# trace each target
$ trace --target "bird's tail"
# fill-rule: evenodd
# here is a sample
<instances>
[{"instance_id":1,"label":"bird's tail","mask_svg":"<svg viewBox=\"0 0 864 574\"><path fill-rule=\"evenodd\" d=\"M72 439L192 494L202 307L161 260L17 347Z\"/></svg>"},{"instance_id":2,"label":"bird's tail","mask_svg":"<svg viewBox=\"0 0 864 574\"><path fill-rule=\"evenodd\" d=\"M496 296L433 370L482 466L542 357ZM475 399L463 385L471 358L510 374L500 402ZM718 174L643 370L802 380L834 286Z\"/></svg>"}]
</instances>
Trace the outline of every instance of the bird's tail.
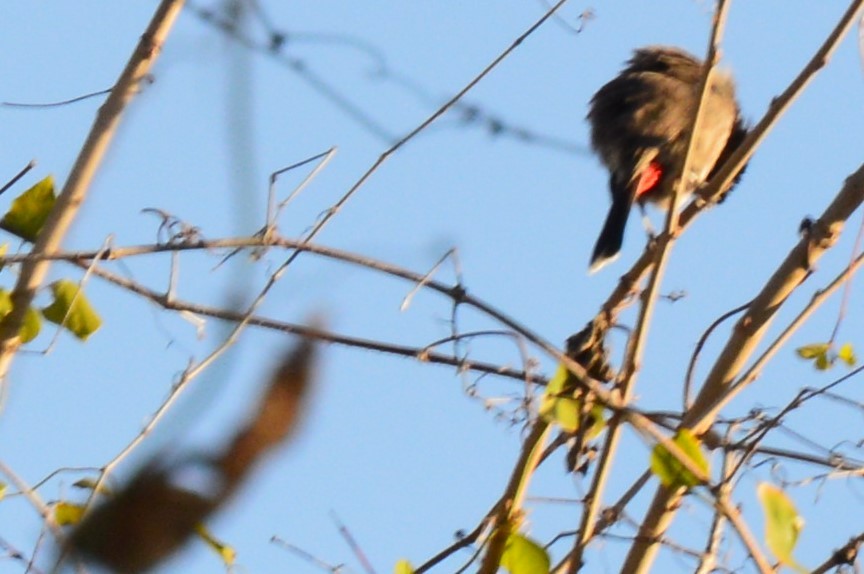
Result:
<instances>
[{"instance_id":1,"label":"bird's tail","mask_svg":"<svg viewBox=\"0 0 864 574\"><path fill-rule=\"evenodd\" d=\"M613 261L619 255L630 210L633 201L629 194L613 194L613 201L600 234L594 248L589 269L589 273L593 274L607 264Z\"/></svg>"}]
</instances>

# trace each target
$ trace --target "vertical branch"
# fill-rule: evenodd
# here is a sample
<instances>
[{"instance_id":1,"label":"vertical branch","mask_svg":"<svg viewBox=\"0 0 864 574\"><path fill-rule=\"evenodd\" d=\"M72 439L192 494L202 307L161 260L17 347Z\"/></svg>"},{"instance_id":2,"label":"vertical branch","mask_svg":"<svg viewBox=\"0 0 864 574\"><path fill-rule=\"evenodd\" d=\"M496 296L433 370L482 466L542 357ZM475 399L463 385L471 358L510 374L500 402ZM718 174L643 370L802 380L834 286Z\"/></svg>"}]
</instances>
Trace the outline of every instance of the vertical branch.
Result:
<instances>
[{"instance_id":1,"label":"vertical branch","mask_svg":"<svg viewBox=\"0 0 864 574\"><path fill-rule=\"evenodd\" d=\"M543 450L544 443L550 428L549 423L539 416L534 423L528 436L523 443L522 452L503 495L496 507L492 525L493 530L490 536L487 549L478 572L482 574L494 574L499 571L499 566L509 535L517 530L522 516L522 504L530 479L540 460Z\"/></svg>"},{"instance_id":2,"label":"vertical branch","mask_svg":"<svg viewBox=\"0 0 864 574\"><path fill-rule=\"evenodd\" d=\"M751 304L747 312L736 325L730 338L707 378L694 404L686 414L681 426L693 429L699 435L711 426L732 383L763 337L775 313L809 270L808 266L834 243L845 220L860 203L864 171L864 167L848 179L844 188L817 224L821 237L803 240L792 251ZM852 0L847 9L811 60L781 95L773 100L768 112L714 178L721 186L752 152L754 147L780 115L806 86L818 70L824 66L854 22L864 4L864 0ZM638 535L627 556L622 571L639 573L649 571L659 548L658 542L673 519L685 491L659 486L640 527ZM682 223L686 224L695 212L688 208L682 215ZM695 210L699 208L693 202L690 207Z\"/></svg>"},{"instance_id":3,"label":"vertical branch","mask_svg":"<svg viewBox=\"0 0 864 574\"><path fill-rule=\"evenodd\" d=\"M130 59L104 104L100 107L93 125L63 188L32 250L33 255L50 255L57 252L80 207L84 201L91 182L112 140L125 108L138 90L139 83L151 69L170 29L183 4L183 0L162 0ZM18 335L25 314L50 267L50 260L34 258L22 264L19 277L11 296L13 308L0 325L0 385L4 381L20 343Z\"/></svg>"},{"instance_id":4,"label":"vertical branch","mask_svg":"<svg viewBox=\"0 0 864 574\"><path fill-rule=\"evenodd\" d=\"M687 151L681 165L675 167L679 176L665 224L665 232L659 239L653 271L649 277L647 286L642 295L642 303L633 334L629 340L622 368L622 373L618 389L622 403L626 405L630 400L657 298L668 255L675 236L678 223L678 198L683 196L683 189L689 179L684 176L689 171L692 160L692 151L704 119L706 98L717 57L717 46L724 30L728 6L726 0L719 0L714 17L713 27L703 72L698 88L699 98L691 123L692 127L688 138ZM568 570L572 574L581 569L584 550L592 536L602 500L603 491L620 438L622 417L615 416L610 419L606 437L586 501Z\"/></svg>"}]
</instances>

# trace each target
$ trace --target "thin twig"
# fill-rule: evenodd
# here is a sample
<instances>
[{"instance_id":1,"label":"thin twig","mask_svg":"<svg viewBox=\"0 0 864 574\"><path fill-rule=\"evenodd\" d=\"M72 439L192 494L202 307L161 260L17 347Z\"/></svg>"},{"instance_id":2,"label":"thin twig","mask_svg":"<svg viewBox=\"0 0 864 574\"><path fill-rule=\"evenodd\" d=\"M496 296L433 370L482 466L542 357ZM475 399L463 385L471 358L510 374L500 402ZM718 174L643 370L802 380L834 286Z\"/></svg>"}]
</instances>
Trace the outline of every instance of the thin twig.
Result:
<instances>
[{"instance_id":1,"label":"thin twig","mask_svg":"<svg viewBox=\"0 0 864 574\"><path fill-rule=\"evenodd\" d=\"M842 547L834 551L828 559L812 571L811 574L825 574L831 570L845 565L854 566L858 555L858 551L864 540L864 533L861 533L851 539Z\"/></svg>"},{"instance_id":2,"label":"thin twig","mask_svg":"<svg viewBox=\"0 0 864 574\"><path fill-rule=\"evenodd\" d=\"M52 512L48 505L43 501L36 490L28 485L13 469L0 460L0 474L4 475L9 482L26 498L41 517L59 543L63 542L65 538L62 532L53 518Z\"/></svg>"},{"instance_id":3,"label":"thin twig","mask_svg":"<svg viewBox=\"0 0 864 574\"><path fill-rule=\"evenodd\" d=\"M728 520L737 534L742 543L755 563L761 574L773 574L775 570L759 547L746 522L741 515L740 511L730 503L727 497L719 496L716 503L716 508L718 508Z\"/></svg>"},{"instance_id":4,"label":"thin twig","mask_svg":"<svg viewBox=\"0 0 864 574\"><path fill-rule=\"evenodd\" d=\"M340 534L349 546L352 552L361 564L361 565L367 574L376 574L375 570L369 561L361 547L356 541L348 528L341 521L335 513L336 512L331 511L331 518L336 524Z\"/></svg>"},{"instance_id":5,"label":"thin twig","mask_svg":"<svg viewBox=\"0 0 864 574\"><path fill-rule=\"evenodd\" d=\"M0 102L0 105L8 107L27 108L44 108L61 107L96 97L112 93L112 88L108 88L64 100L54 102L42 103L8 102L9 101Z\"/></svg>"},{"instance_id":6,"label":"thin twig","mask_svg":"<svg viewBox=\"0 0 864 574\"><path fill-rule=\"evenodd\" d=\"M710 324L700 337L689 362L685 378L683 396L683 411L688 410L692 404L691 393L693 376L698 357L708 338L715 329L728 319L737 314L747 309L753 301L750 301L723 314Z\"/></svg>"},{"instance_id":7,"label":"thin twig","mask_svg":"<svg viewBox=\"0 0 864 574\"><path fill-rule=\"evenodd\" d=\"M301 548L282 539L277 536L272 536L270 542L277 544L315 566L321 569L329 572L333 574L339 574L345 570L344 565L340 564L332 565Z\"/></svg>"},{"instance_id":8,"label":"thin twig","mask_svg":"<svg viewBox=\"0 0 864 574\"><path fill-rule=\"evenodd\" d=\"M546 381L545 377L501 365L479 361L475 361L431 351L426 347L414 347L349 336L256 315L248 316L248 324L256 326L276 330L339 345L381 352L414 359L429 363L453 366L461 370L473 371L522 381L529 380L533 383L545 385ZM126 278L98 267L93 270L93 274L115 285L141 296L167 310L179 311L239 323L246 316L244 312L199 304L164 295ZM79 266L84 267L87 263L82 262Z\"/></svg>"},{"instance_id":9,"label":"thin twig","mask_svg":"<svg viewBox=\"0 0 864 574\"><path fill-rule=\"evenodd\" d=\"M496 511L497 505L486 514L474 530L460 537L452 544L435 555L419 566L413 571L417 574L422 574L455 553L461 549L469 547L477 541L492 519Z\"/></svg>"},{"instance_id":10,"label":"thin twig","mask_svg":"<svg viewBox=\"0 0 864 574\"><path fill-rule=\"evenodd\" d=\"M0 188L0 195L6 191L21 179L27 173L34 168L36 164L35 160L32 160L14 176Z\"/></svg>"}]
</instances>

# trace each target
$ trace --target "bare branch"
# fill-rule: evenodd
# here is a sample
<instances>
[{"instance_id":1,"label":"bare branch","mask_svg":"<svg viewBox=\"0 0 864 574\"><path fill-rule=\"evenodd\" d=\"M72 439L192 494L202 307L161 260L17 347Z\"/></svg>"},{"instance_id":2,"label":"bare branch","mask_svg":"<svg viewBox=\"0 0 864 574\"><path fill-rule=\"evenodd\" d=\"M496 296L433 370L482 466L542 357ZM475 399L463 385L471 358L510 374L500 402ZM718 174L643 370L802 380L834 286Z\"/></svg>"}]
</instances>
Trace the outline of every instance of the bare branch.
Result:
<instances>
[{"instance_id":1,"label":"bare branch","mask_svg":"<svg viewBox=\"0 0 864 574\"><path fill-rule=\"evenodd\" d=\"M85 199L90 184L112 140L125 108L137 91L138 82L147 75L155 61L171 27L183 4L183 0L162 0L128 63L99 112L64 187L38 237L32 252L50 254L56 252ZM0 325L0 384L4 383L13 359L20 344L18 333L30 304L47 273L50 265L47 260L30 262L22 265L17 283L11 295L13 308Z\"/></svg>"}]
</instances>

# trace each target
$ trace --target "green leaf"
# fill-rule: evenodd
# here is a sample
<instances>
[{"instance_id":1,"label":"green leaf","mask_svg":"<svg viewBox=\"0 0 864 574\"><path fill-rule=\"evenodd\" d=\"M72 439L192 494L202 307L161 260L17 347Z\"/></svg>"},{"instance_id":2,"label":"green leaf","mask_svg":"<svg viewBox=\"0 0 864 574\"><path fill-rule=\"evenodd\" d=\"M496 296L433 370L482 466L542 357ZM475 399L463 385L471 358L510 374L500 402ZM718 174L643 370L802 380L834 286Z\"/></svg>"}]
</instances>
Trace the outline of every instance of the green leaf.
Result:
<instances>
[{"instance_id":1,"label":"green leaf","mask_svg":"<svg viewBox=\"0 0 864 574\"><path fill-rule=\"evenodd\" d=\"M552 378L548 381L544 395L544 400L541 406L541 415L544 414L544 410L551 410L555 401L559 399L564 390L569 377L569 372L563 363L559 363L555 373Z\"/></svg>"},{"instance_id":2,"label":"green leaf","mask_svg":"<svg viewBox=\"0 0 864 574\"><path fill-rule=\"evenodd\" d=\"M233 566L236 561L236 550L231 546L215 538L204 525L200 524L195 527L196 534L213 550L219 555L225 565L229 567Z\"/></svg>"},{"instance_id":3,"label":"green leaf","mask_svg":"<svg viewBox=\"0 0 864 574\"><path fill-rule=\"evenodd\" d=\"M54 519L57 524L62 526L78 524L83 516L84 512L84 506L82 505L62 501L55 504L53 508Z\"/></svg>"},{"instance_id":4,"label":"green leaf","mask_svg":"<svg viewBox=\"0 0 864 574\"><path fill-rule=\"evenodd\" d=\"M757 493L762 504L765 516L765 534L766 544L779 562L799 572L805 573L809 571L796 562L792 555L804 523L792 502L783 491L765 482L758 484Z\"/></svg>"},{"instance_id":5,"label":"green leaf","mask_svg":"<svg viewBox=\"0 0 864 574\"><path fill-rule=\"evenodd\" d=\"M548 422L560 425L564 431L573 432L578 431L580 406L575 399L563 396L569 377L569 372L563 364L559 364L555 374L548 382L540 408L540 416Z\"/></svg>"},{"instance_id":6,"label":"green leaf","mask_svg":"<svg viewBox=\"0 0 864 574\"><path fill-rule=\"evenodd\" d=\"M586 420L592 424L585 436L589 439L595 437L605 428L604 411L602 405L592 405L587 416L583 415L583 398L571 396L568 388L571 376L568 370L563 364L559 364L555 374L548 382L540 408L540 416L548 422L557 424L566 432L575 433Z\"/></svg>"},{"instance_id":7,"label":"green leaf","mask_svg":"<svg viewBox=\"0 0 864 574\"><path fill-rule=\"evenodd\" d=\"M13 305L11 300L11 296L10 292L4 289L0 289L0 318L4 317L11 312Z\"/></svg>"},{"instance_id":8,"label":"green leaf","mask_svg":"<svg viewBox=\"0 0 864 574\"><path fill-rule=\"evenodd\" d=\"M857 358L854 351L853 347L851 343L847 343L842 346L838 352L838 358L845 363L850 367L854 367L857 362Z\"/></svg>"},{"instance_id":9,"label":"green leaf","mask_svg":"<svg viewBox=\"0 0 864 574\"><path fill-rule=\"evenodd\" d=\"M51 286L54 300L49 306L43 308L42 313L46 319L65 328L81 340L85 340L101 326L101 319L92 307L76 283L68 280L55 281Z\"/></svg>"},{"instance_id":10,"label":"green leaf","mask_svg":"<svg viewBox=\"0 0 864 574\"><path fill-rule=\"evenodd\" d=\"M41 329L41 320L37 311L31 306L25 314L19 334L22 343L26 343L33 340L39 333ZM10 292L4 289L0 289L0 320L10 313L13 307Z\"/></svg>"},{"instance_id":11,"label":"green leaf","mask_svg":"<svg viewBox=\"0 0 864 574\"><path fill-rule=\"evenodd\" d=\"M25 314L21 328L19 333L22 343L28 343L37 337L41 329L41 324L42 322L40 314L31 305Z\"/></svg>"},{"instance_id":12,"label":"green leaf","mask_svg":"<svg viewBox=\"0 0 864 574\"><path fill-rule=\"evenodd\" d=\"M0 244L0 257L5 257L8 251L8 243L3 242L5 243ZM4 269L5 264L0 263L0 270Z\"/></svg>"},{"instance_id":13,"label":"green leaf","mask_svg":"<svg viewBox=\"0 0 864 574\"><path fill-rule=\"evenodd\" d=\"M71 485L74 487L87 490L91 490L95 489L97 485L97 481L90 478L82 478ZM98 492L101 494L112 494L111 488L104 484L99 487Z\"/></svg>"},{"instance_id":14,"label":"green leaf","mask_svg":"<svg viewBox=\"0 0 864 574\"><path fill-rule=\"evenodd\" d=\"M826 353L821 355L817 356L813 366L818 370L823 371L827 370L831 367L833 362Z\"/></svg>"},{"instance_id":15,"label":"green leaf","mask_svg":"<svg viewBox=\"0 0 864 574\"><path fill-rule=\"evenodd\" d=\"M831 345L824 343L816 343L799 347L796 351L799 356L805 359L814 359L826 355Z\"/></svg>"},{"instance_id":16,"label":"green leaf","mask_svg":"<svg viewBox=\"0 0 864 574\"><path fill-rule=\"evenodd\" d=\"M550 574L550 558L545 549L530 539L518 533L511 533L507 540L501 560L501 566L511 574Z\"/></svg>"},{"instance_id":17,"label":"green leaf","mask_svg":"<svg viewBox=\"0 0 864 574\"><path fill-rule=\"evenodd\" d=\"M7 484L1 481L0 482L0 500L2 500L5 496L7 488Z\"/></svg>"},{"instance_id":18,"label":"green leaf","mask_svg":"<svg viewBox=\"0 0 864 574\"><path fill-rule=\"evenodd\" d=\"M394 574L414 574L414 570L410 562L404 559L399 559L394 567Z\"/></svg>"},{"instance_id":19,"label":"green leaf","mask_svg":"<svg viewBox=\"0 0 864 574\"><path fill-rule=\"evenodd\" d=\"M56 200L54 189L53 177L48 176L23 193L13 201L10 210L4 216L0 223L8 231L28 241L34 241L44 225Z\"/></svg>"},{"instance_id":20,"label":"green leaf","mask_svg":"<svg viewBox=\"0 0 864 574\"><path fill-rule=\"evenodd\" d=\"M700 484L699 479L676 458L662 444L658 444L653 448L650 463L652 472L657 475L663 485L674 488L683 487L689 488ZM689 459L691 463L706 475L710 474L710 468L707 460L701 450L699 441L689 429L681 429L672 440Z\"/></svg>"}]
</instances>

